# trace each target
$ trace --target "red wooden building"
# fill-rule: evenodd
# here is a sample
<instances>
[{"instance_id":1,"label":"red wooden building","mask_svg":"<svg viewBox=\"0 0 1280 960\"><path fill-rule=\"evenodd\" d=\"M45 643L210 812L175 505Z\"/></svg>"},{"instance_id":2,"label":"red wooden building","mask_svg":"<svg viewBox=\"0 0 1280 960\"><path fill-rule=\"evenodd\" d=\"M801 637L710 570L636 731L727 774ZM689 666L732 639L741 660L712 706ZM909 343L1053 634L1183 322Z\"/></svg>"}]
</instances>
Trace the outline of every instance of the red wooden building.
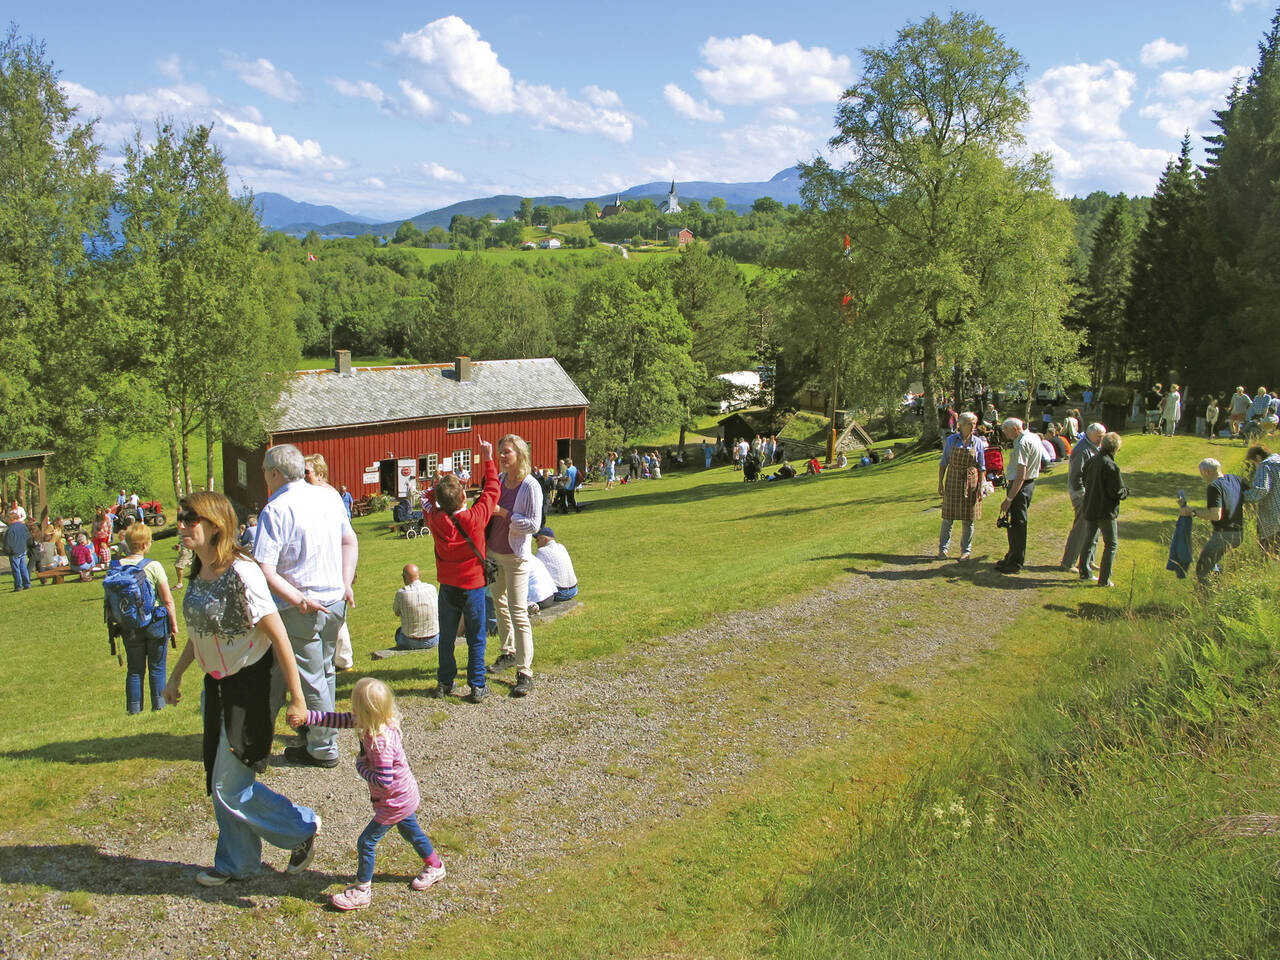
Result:
<instances>
[{"instance_id":1,"label":"red wooden building","mask_svg":"<svg viewBox=\"0 0 1280 960\"><path fill-rule=\"evenodd\" d=\"M379 491L396 497L421 480L423 486L440 472L468 470L478 479L479 439L494 442L512 432L528 441L534 467L554 467L557 461L571 455L578 464L585 461L586 398L554 358L474 362L461 356L452 364L352 368L349 351L339 350L332 370L299 372L279 400L280 421L263 446L253 451L230 443L223 445L223 490L242 507L256 510L268 497L261 466L267 446L289 442L307 454L322 453L329 467L331 485L345 485L356 498Z\"/></svg>"}]
</instances>

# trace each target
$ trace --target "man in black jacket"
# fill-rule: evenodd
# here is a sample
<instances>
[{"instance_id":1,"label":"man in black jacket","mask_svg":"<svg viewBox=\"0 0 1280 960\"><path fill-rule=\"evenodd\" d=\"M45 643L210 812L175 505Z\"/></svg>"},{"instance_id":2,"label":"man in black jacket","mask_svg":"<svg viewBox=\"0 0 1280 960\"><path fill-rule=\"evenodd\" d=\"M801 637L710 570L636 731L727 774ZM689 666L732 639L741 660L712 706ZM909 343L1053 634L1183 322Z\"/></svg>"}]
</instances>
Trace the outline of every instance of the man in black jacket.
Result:
<instances>
[{"instance_id":1,"label":"man in black jacket","mask_svg":"<svg viewBox=\"0 0 1280 960\"><path fill-rule=\"evenodd\" d=\"M1109 432L1103 436L1096 455L1089 460L1083 469L1084 495L1082 509L1086 522L1084 541L1080 554L1079 571L1081 580L1093 580L1087 564L1099 534L1103 535L1104 547L1098 568L1098 585L1102 587L1114 587L1110 577L1117 548L1117 519L1119 503L1129 495L1113 457L1123 443L1120 434Z\"/></svg>"}]
</instances>

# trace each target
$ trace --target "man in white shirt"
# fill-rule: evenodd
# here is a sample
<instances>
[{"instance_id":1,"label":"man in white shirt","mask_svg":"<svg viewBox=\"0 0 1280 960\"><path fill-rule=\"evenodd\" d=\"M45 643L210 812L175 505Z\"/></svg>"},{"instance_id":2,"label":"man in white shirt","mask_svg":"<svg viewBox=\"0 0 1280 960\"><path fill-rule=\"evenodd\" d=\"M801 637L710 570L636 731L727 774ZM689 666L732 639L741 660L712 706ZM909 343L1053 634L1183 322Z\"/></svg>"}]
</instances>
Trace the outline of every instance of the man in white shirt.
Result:
<instances>
[{"instance_id":1,"label":"man in white shirt","mask_svg":"<svg viewBox=\"0 0 1280 960\"><path fill-rule=\"evenodd\" d=\"M304 457L296 447L286 444L270 448L265 455L263 470L270 498L259 513L254 555L266 577L292 645L308 710L334 711L335 693L334 655L338 632L345 620L347 608L354 605L351 587L358 557L358 543L341 501L332 487L308 484L304 479ZM338 764L337 730L316 727L308 730L305 745L285 748L285 760L304 766L333 767ZM284 683L278 667L273 671L272 706L277 713L284 700Z\"/></svg>"},{"instance_id":2,"label":"man in white shirt","mask_svg":"<svg viewBox=\"0 0 1280 960\"><path fill-rule=\"evenodd\" d=\"M543 606L547 606L554 602L555 586L549 571L535 553L528 559L529 581L527 593L528 605L528 613L537 614Z\"/></svg>"},{"instance_id":3,"label":"man in white shirt","mask_svg":"<svg viewBox=\"0 0 1280 960\"><path fill-rule=\"evenodd\" d=\"M431 649L437 646L439 639L438 614L438 593L434 586L421 580L419 567L409 562L402 570L403 587L398 590L393 601L393 611L400 619L400 625L396 630L394 648L376 651L372 659L382 659L403 652Z\"/></svg>"},{"instance_id":4,"label":"man in white shirt","mask_svg":"<svg viewBox=\"0 0 1280 960\"><path fill-rule=\"evenodd\" d=\"M1029 506L1042 463L1043 451L1038 437L1026 427L1020 419L1008 418L1001 424L1005 438L1013 442L1012 458L1008 473L1008 493L1000 509L1001 516L1008 518L1008 553L994 568L1001 573L1014 574L1020 572L1026 560L1026 545Z\"/></svg>"},{"instance_id":5,"label":"man in white shirt","mask_svg":"<svg viewBox=\"0 0 1280 960\"><path fill-rule=\"evenodd\" d=\"M578 582L568 550L557 541L551 528L542 527L535 536L538 549L536 555L544 564L555 586L553 602L562 602L576 597L578 592Z\"/></svg>"}]
</instances>

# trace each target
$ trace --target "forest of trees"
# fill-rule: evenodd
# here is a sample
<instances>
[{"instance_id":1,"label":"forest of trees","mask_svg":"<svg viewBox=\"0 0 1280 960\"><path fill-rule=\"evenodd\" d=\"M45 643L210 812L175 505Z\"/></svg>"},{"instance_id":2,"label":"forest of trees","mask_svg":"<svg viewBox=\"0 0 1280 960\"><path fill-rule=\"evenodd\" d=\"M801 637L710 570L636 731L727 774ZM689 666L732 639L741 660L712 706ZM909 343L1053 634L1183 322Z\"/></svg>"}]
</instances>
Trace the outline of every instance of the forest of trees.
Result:
<instances>
[{"instance_id":1,"label":"forest of trees","mask_svg":"<svg viewBox=\"0 0 1280 960\"><path fill-rule=\"evenodd\" d=\"M1149 199L1100 194L1064 202L1053 195L1049 162L1024 150L1020 130L1028 112L1022 60L988 24L965 13L908 24L892 43L866 50L859 81L836 104L837 145L856 159L838 168L819 160L804 166L803 206L790 208L764 197L744 216L715 200L666 218L644 199L617 218L524 203L512 223L457 217L449 231L403 225L394 238L301 239L260 229L250 195L234 196L207 126L178 127L162 118L128 144L122 168L104 173L94 127L69 108L44 45L9 30L0 57L0 396L9 411L9 447L53 449L58 490L74 501L130 479L127 453L107 439L143 435L167 438L176 493L210 482L212 440L254 441L269 427L279 389L302 355L330 356L335 348L420 361L545 356L558 358L591 399L592 448L691 420L718 399L718 373L768 364L780 404L802 386L838 382L841 408L893 408L905 385L922 380L929 400L941 399L960 370L998 384L1017 379L1090 379L1096 384L1198 379L1206 390L1267 381L1280 347L1265 332L1280 279L1280 162L1270 145L1280 127L1280 17L1262 43L1258 67L1218 114L1204 167L1195 167L1187 140ZM690 226L700 242L675 254L622 259L605 247L571 256L499 258L473 251L515 243L527 225L557 225L585 215L599 239L664 236L669 225ZM458 256L428 266L410 246L456 245ZM747 284L738 262L765 267Z\"/></svg>"}]
</instances>

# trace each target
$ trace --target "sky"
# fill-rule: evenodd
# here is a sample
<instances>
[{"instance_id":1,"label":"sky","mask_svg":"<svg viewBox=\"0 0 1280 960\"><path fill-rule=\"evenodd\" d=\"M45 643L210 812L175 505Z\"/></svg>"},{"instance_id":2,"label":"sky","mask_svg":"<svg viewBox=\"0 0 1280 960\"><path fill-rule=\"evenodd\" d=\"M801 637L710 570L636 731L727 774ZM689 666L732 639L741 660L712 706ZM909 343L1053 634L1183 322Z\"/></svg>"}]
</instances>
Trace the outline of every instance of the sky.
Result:
<instances>
[{"instance_id":1,"label":"sky","mask_svg":"<svg viewBox=\"0 0 1280 960\"><path fill-rule=\"evenodd\" d=\"M651 180L763 181L799 161L828 154L836 101L860 73L863 48L890 44L904 24L951 8L914 2L705 0L687 4L630 5L578 0L446 3L222 2L217 4L8 0L6 15L21 34L43 40L71 102L98 119L105 164L119 166L123 143L161 116L181 122L211 123L236 187L275 192L382 220L406 217L464 199L496 194L598 196ZM975 0L963 8L984 18L1024 58L1031 113L1024 131L1029 148L1053 153L1057 189L1065 196L1105 191L1149 194L1187 129L1198 149L1236 76L1248 75L1275 9L1273 0L1079 0L1070 4L1033 0Z\"/></svg>"}]
</instances>

